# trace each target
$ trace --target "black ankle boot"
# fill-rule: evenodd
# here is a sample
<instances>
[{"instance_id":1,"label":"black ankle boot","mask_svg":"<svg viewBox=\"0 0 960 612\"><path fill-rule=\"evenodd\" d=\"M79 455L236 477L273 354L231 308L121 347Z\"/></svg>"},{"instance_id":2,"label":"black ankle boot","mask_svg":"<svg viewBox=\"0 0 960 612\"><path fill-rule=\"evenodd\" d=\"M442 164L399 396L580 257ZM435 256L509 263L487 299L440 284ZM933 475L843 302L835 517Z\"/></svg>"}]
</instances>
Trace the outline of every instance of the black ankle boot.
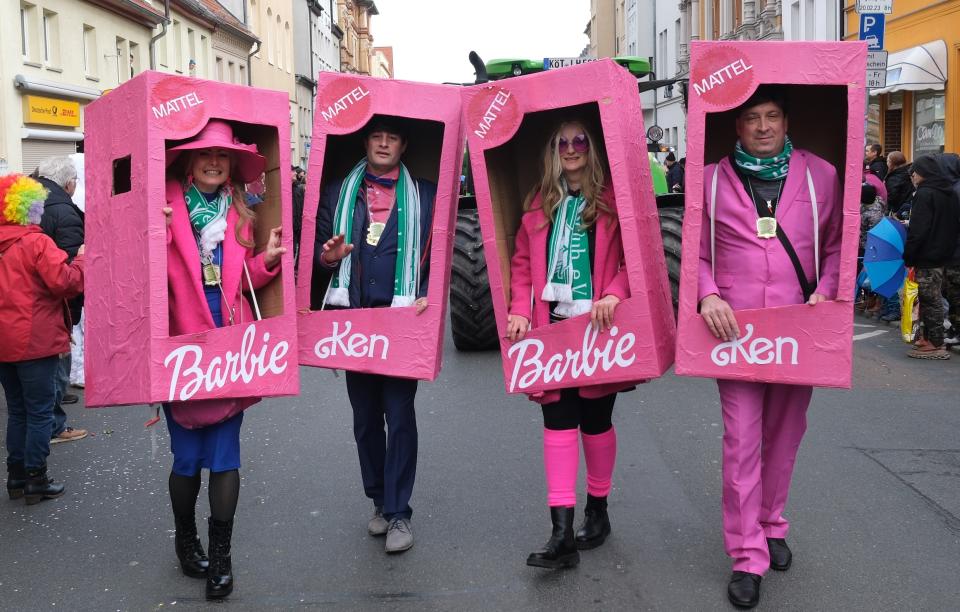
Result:
<instances>
[{"instance_id":1,"label":"black ankle boot","mask_svg":"<svg viewBox=\"0 0 960 612\"><path fill-rule=\"evenodd\" d=\"M206 578L209 564L208 559L203 549L198 535L194 516L185 517L175 516L175 549L183 574L192 578Z\"/></svg>"},{"instance_id":2,"label":"black ankle boot","mask_svg":"<svg viewBox=\"0 0 960 612\"><path fill-rule=\"evenodd\" d=\"M579 564L580 558L574 539L573 523L574 517L574 507L550 507L551 518L553 526L552 534L545 546L543 551L529 554L527 561L527 565L552 569L569 568L575 567Z\"/></svg>"},{"instance_id":3,"label":"black ankle boot","mask_svg":"<svg viewBox=\"0 0 960 612\"><path fill-rule=\"evenodd\" d=\"M54 484L54 480L48 477L46 465L36 470L28 470L26 473L26 483L24 489L24 494L27 505L33 505L45 499L52 499L62 496L64 492L64 485Z\"/></svg>"},{"instance_id":4,"label":"black ankle boot","mask_svg":"<svg viewBox=\"0 0 960 612\"><path fill-rule=\"evenodd\" d=\"M586 550L596 548L603 544L606 538L611 532L610 524L607 511L607 497L595 497L588 494L584 520L575 535L576 547L580 550Z\"/></svg>"},{"instance_id":5,"label":"black ankle boot","mask_svg":"<svg viewBox=\"0 0 960 612\"><path fill-rule=\"evenodd\" d=\"M231 551L231 543L233 520L227 521L219 521L212 518L208 518L209 531L209 565L207 573L206 592L206 599L220 599L226 597L232 592L234 583L232 574Z\"/></svg>"},{"instance_id":6,"label":"black ankle boot","mask_svg":"<svg viewBox=\"0 0 960 612\"><path fill-rule=\"evenodd\" d=\"M23 464L7 464L8 473L7 486L8 495L11 500L16 500L23 497L26 483L26 473Z\"/></svg>"}]
</instances>

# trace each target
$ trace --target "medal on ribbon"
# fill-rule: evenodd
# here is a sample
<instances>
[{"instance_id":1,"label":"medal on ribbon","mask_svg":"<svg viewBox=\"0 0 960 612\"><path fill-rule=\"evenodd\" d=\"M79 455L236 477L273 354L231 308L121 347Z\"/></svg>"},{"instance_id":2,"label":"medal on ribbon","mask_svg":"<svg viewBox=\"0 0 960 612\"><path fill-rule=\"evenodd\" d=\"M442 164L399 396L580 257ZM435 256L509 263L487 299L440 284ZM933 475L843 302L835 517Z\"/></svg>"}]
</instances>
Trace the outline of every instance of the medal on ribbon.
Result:
<instances>
[{"instance_id":1,"label":"medal on ribbon","mask_svg":"<svg viewBox=\"0 0 960 612\"><path fill-rule=\"evenodd\" d=\"M368 225L366 240L367 244L374 246L378 244L385 227L386 223L371 221Z\"/></svg>"},{"instance_id":2,"label":"medal on ribbon","mask_svg":"<svg viewBox=\"0 0 960 612\"><path fill-rule=\"evenodd\" d=\"M213 263L207 263L202 265L202 272L203 282L205 286L215 286L219 285L221 279L220 274L220 266Z\"/></svg>"},{"instance_id":3,"label":"medal on ribbon","mask_svg":"<svg viewBox=\"0 0 960 612\"><path fill-rule=\"evenodd\" d=\"M757 230L757 237L765 239L771 239L776 237L777 227L777 220L773 217L759 217L756 222Z\"/></svg>"}]
</instances>

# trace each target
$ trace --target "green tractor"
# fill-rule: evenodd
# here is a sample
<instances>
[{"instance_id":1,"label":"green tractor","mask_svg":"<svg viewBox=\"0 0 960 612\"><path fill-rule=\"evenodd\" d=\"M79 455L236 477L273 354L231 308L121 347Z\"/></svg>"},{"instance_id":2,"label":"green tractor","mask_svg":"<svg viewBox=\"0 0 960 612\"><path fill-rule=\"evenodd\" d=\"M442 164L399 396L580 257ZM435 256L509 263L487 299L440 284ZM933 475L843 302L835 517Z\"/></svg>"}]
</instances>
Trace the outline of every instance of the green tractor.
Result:
<instances>
[{"instance_id":1,"label":"green tractor","mask_svg":"<svg viewBox=\"0 0 960 612\"><path fill-rule=\"evenodd\" d=\"M489 284L468 151L464 158L461 190L458 207L450 288L450 305L451 327L454 343L457 349L467 351L492 349L498 347L498 337ZM664 168L650 151L657 150L652 145L647 149L659 215L666 261L675 311L678 303L681 229L683 214L683 195L669 192ZM537 61L526 59L499 59L484 63L474 51L469 56L477 75L476 83L512 78L548 70L548 60ZM650 61L646 58L628 56L612 58L639 79L651 76ZM640 91L674 84L676 80L638 82Z\"/></svg>"}]
</instances>

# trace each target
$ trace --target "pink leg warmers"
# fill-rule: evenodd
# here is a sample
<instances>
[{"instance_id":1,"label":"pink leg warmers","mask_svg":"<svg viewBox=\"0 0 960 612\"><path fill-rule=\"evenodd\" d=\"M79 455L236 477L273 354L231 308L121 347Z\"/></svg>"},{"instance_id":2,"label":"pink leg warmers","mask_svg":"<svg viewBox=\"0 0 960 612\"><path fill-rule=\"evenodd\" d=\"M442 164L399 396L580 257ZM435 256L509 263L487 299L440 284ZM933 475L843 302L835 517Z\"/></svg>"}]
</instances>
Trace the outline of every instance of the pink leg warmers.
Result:
<instances>
[{"instance_id":1,"label":"pink leg warmers","mask_svg":"<svg viewBox=\"0 0 960 612\"><path fill-rule=\"evenodd\" d=\"M543 445L544 461L548 498L548 506L553 507L571 507L576 505L576 487L579 456L578 429L560 430L544 429Z\"/></svg>"},{"instance_id":2,"label":"pink leg warmers","mask_svg":"<svg viewBox=\"0 0 960 612\"><path fill-rule=\"evenodd\" d=\"M615 464L617 447L617 440L615 428L611 427L608 431L594 435L582 433L582 439L587 471L587 493L595 497L605 497L609 494L611 487L611 479Z\"/></svg>"}]
</instances>

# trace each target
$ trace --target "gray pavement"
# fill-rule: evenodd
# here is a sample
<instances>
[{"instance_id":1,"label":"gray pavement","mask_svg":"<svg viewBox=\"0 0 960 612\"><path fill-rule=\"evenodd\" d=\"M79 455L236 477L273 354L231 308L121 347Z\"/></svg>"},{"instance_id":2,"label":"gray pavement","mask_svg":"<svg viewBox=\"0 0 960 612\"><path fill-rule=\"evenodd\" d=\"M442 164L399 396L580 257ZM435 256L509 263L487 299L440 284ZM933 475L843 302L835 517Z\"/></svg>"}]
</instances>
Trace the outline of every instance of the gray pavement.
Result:
<instances>
[{"instance_id":1,"label":"gray pavement","mask_svg":"<svg viewBox=\"0 0 960 612\"><path fill-rule=\"evenodd\" d=\"M600 549L584 552L579 569L555 573L525 566L525 556L542 545L549 533L540 447L541 416L535 404L504 393L497 353L459 354L447 343L443 370L437 382L422 384L418 397L420 455L413 519L416 547L401 556L385 556L382 539L369 538L364 529L372 506L362 494L344 382L327 371L303 368L300 397L266 400L246 413L242 437L242 487L234 540L235 592L224 606L237 610L329 609L356 610L727 610L725 587L731 565L723 552L720 528L720 413L714 382L668 375L619 398L614 417L621 447L609 506L614 534ZM760 610L956 610L960 601L960 353L947 363L907 360L895 329L857 327L854 390L817 390L788 508L795 561L789 572L766 575ZM181 576L177 567L166 482L171 459L165 425L144 429L149 410L143 406L93 410L69 409L70 424L91 430L89 439L52 447L50 470L67 488L66 496L31 507L0 499L0 610L148 610L216 608L203 600L203 582ZM206 517L205 486L197 516ZM0 432L5 429L5 407L0 399Z\"/></svg>"}]
</instances>

